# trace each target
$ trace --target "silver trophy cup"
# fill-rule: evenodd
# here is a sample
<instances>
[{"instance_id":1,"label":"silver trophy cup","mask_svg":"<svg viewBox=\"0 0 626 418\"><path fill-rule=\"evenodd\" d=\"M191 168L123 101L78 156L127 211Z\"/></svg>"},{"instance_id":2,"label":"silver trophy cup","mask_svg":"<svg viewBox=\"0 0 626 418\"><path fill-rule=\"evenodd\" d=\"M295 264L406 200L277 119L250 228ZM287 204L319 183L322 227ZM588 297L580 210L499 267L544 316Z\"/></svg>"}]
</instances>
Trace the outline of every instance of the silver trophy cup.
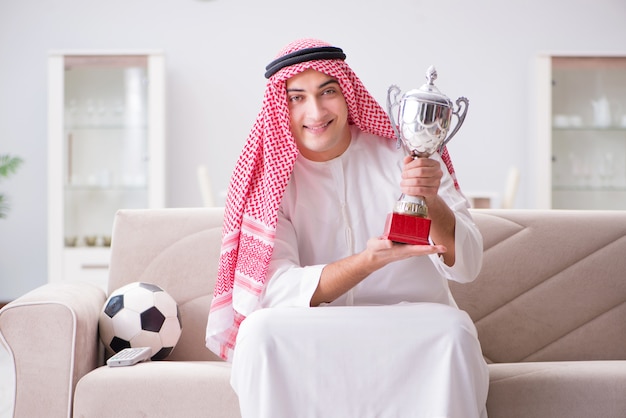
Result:
<instances>
[{"instance_id":1,"label":"silver trophy cup","mask_svg":"<svg viewBox=\"0 0 626 418\"><path fill-rule=\"evenodd\" d=\"M455 110L450 99L441 93L434 84L437 77L437 73L434 67L430 66L426 73L427 83L418 89L414 89L407 92L400 98L401 92L397 86L393 85L389 88L387 98L387 111L399 143L412 158L426 158L439 151L451 140L463 123L467 112L469 102L465 97L457 98ZM428 217L428 209L423 197L402 195L394 207L393 214L424 218ZM406 226L404 220L399 227L400 231L399 237L392 236L388 238L400 242L407 242L402 236L407 235L409 243L427 243L428 231L423 231L425 226L429 230L430 222L420 224L420 231L410 231L411 227ZM457 123L450 132L452 116L457 116ZM393 219L388 219L386 230L393 229L389 224ZM416 234L420 236L414 242L410 237Z\"/></svg>"}]
</instances>

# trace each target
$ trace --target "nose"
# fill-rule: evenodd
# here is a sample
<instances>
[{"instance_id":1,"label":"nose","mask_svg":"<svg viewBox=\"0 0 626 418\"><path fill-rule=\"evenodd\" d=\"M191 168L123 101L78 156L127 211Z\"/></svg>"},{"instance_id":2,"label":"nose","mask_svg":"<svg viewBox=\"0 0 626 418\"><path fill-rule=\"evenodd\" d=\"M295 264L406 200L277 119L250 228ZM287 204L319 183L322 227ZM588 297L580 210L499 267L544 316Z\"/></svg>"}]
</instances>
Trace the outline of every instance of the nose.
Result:
<instances>
[{"instance_id":1,"label":"nose","mask_svg":"<svg viewBox=\"0 0 626 418\"><path fill-rule=\"evenodd\" d=\"M326 110L321 99L319 98L313 98L307 102L307 115L310 119L317 120L321 118L325 114Z\"/></svg>"}]
</instances>

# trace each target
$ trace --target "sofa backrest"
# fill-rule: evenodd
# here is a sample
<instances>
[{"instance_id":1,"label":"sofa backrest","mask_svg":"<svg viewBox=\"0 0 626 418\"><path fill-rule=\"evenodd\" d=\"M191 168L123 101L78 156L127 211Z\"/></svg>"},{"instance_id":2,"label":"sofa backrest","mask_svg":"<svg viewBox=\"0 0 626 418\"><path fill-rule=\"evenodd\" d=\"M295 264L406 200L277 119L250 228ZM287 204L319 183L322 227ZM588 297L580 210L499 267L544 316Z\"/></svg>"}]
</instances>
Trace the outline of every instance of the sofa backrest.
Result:
<instances>
[{"instance_id":1,"label":"sofa backrest","mask_svg":"<svg viewBox=\"0 0 626 418\"><path fill-rule=\"evenodd\" d=\"M141 281L157 284L174 297L178 303L182 319L183 330L179 342L167 360L218 360L219 358L205 347L204 341L207 319L217 272L221 241L223 214L223 208L197 208L190 209L175 208L171 209L121 210L115 216L112 238L110 268L108 287L109 294L114 290L130 282Z\"/></svg>"},{"instance_id":2,"label":"sofa backrest","mask_svg":"<svg viewBox=\"0 0 626 418\"><path fill-rule=\"evenodd\" d=\"M626 211L509 210L473 210L474 219L484 238L483 267L479 276L474 282L467 284L451 283L451 289L459 306L468 312L476 324L484 355L489 362L626 359Z\"/></svg>"},{"instance_id":3,"label":"sofa backrest","mask_svg":"<svg viewBox=\"0 0 626 418\"><path fill-rule=\"evenodd\" d=\"M484 259L482 271L474 282L467 284L449 283L460 308L468 312L476 324L485 358L493 362L611 359L626 359L626 220L626 212L612 211L504 210L482 209L473 211L474 219L484 237ZM184 333L168 360L218 360L204 345L205 329L216 276L221 243L223 208L183 209L122 210L116 215L112 240L109 286L109 292L131 282L142 281L154 283L162 287L176 299L180 306Z\"/></svg>"}]
</instances>

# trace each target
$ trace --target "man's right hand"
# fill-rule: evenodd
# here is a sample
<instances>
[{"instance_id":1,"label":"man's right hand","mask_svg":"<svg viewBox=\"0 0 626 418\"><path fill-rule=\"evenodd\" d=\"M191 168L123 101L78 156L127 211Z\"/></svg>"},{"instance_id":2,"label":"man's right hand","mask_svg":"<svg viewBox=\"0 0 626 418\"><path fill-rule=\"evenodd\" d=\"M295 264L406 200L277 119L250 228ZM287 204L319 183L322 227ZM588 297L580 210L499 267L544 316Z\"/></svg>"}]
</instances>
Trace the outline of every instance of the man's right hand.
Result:
<instances>
[{"instance_id":1,"label":"man's right hand","mask_svg":"<svg viewBox=\"0 0 626 418\"><path fill-rule=\"evenodd\" d=\"M318 285L311 299L310 306L318 306L322 303L329 303L344 294L372 273L390 263L416 256L421 256L447 252L446 246L440 245L411 245L395 243L389 240L378 238L370 238L367 243L366 249L360 253L356 254L326 265L322 271Z\"/></svg>"}]
</instances>

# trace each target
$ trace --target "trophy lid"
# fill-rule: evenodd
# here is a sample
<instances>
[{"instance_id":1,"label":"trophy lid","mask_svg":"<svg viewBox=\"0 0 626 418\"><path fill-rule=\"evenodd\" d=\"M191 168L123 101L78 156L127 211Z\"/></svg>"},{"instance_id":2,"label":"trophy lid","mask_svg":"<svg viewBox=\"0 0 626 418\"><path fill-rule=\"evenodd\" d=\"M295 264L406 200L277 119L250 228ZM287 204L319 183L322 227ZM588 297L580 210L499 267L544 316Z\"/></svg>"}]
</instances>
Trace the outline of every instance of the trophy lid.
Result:
<instances>
[{"instance_id":1,"label":"trophy lid","mask_svg":"<svg viewBox=\"0 0 626 418\"><path fill-rule=\"evenodd\" d=\"M437 72L434 66L431 65L426 72L427 83L423 85L418 89L412 90L406 93L405 98L411 98L421 102L425 102L442 105L448 107L452 107L452 101L446 96L440 92L438 88L434 84L434 82L437 78Z\"/></svg>"}]
</instances>

